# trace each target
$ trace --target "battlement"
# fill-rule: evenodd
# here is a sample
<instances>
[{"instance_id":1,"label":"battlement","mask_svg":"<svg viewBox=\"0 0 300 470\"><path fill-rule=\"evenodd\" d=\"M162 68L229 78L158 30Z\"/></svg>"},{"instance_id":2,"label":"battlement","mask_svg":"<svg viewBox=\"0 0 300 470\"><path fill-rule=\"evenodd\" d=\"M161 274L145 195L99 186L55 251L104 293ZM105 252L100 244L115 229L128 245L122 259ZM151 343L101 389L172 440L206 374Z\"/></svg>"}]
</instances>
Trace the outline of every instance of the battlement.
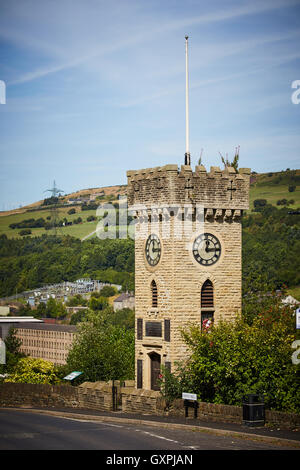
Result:
<instances>
[{"instance_id":1,"label":"battlement","mask_svg":"<svg viewBox=\"0 0 300 470\"><path fill-rule=\"evenodd\" d=\"M238 174L233 167L227 167L223 170L214 166L210 168L209 173L203 165L196 166L194 172L190 165L181 165L180 170L176 164L169 164L164 166L138 170L131 170L127 171L128 186L127 194L129 207L140 204L149 207L155 205L159 205L202 204L205 208L218 209L238 209L243 210L249 208L249 198L250 168L240 168Z\"/></svg>"}]
</instances>

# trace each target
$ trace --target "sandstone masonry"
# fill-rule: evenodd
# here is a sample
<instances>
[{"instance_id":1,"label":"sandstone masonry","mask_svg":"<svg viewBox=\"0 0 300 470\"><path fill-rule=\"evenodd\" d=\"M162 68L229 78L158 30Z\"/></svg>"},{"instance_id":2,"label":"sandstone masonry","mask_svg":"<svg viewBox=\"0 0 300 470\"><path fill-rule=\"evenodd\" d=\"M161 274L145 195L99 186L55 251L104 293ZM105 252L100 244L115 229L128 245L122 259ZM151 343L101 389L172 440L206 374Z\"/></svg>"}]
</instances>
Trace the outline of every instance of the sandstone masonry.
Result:
<instances>
[{"instance_id":1,"label":"sandstone masonry","mask_svg":"<svg viewBox=\"0 0 300 470\"><path fill-rule=\"evenodd\" d=\"M189 166L165 165L167 166L127 172L128 182L128 204L136 220L135 231L135 273L136 278L135 301L136 323L136 387L157 390L157 379L160 365L163 364L173 371L176 361L180 361L187 357L188 351L181 335L181 329L192 323L200 326L207 317L217 323L220 319L231 320L241 313L241 219L243 210L248 209L250 169L242 168L237 174L234 169L229 167L222 171L217 167L211 167L210 173L202 166L196 166L195 171ZM211 264L203 265L194 257L195 239L206 234L220 246L217 260ZM146 250L147 239L151 234L156 236L160 243L160 258L156 265L152 265L147 261ZM214 250L212 241L207 241L206 254ZM208 291L204 292L205 287L208 282Z\"/></svg>"}]
</instances>

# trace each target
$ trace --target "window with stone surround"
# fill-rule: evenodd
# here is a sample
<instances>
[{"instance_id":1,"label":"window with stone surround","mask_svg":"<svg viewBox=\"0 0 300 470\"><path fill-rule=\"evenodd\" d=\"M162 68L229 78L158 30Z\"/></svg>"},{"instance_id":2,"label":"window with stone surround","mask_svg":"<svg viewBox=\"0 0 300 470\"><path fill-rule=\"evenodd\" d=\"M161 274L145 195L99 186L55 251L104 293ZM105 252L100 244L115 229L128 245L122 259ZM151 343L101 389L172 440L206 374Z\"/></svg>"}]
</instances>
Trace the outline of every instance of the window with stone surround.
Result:
<instances>
[{"instance_id":1,"label":"window with stone surround","mask_svg":"<svg viewBox=\"0 0 300 470\"><path fill-rule=\"evenodd\" d=\"M214 308L214 293L213 286L212 282L208 279L204 283L201 290L201 308Z\"/></svg>"},{"instance_id":2,"label":"window with stone surround","mask_svg":"<svg viewBox=\"0 0 300 470\"><path fill-rule=\"evenodd\" d=\"M209 328L214 319L214 288L212 283L208 278L204 283L201 290L201 328L204 329Z\"/></svg>"},{"instance_id":3,"label":"window with stone surround","mask_svg":"<svg viewBox=\"0 0 300 470\"><path fill-rule=\"evenodd\" d=\"M157 308L158 304L158 296L157 285L155 281L156 280L152 280L151 285L151 289L152 303L152 307Z\"/></svg>"}]
</instances>

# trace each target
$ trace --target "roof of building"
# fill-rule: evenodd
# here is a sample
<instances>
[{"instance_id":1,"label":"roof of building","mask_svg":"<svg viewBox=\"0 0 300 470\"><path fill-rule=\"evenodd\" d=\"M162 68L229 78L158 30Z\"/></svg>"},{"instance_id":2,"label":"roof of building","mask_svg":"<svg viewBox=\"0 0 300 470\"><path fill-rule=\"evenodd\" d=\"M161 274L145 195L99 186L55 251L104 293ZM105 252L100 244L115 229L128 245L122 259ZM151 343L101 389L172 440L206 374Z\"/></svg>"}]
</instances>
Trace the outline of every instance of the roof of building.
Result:
<instances>
[{"instance_id":1,"label":"roof of building","mask_svg":"<svg viewBox=\"0 0 300 470\"><path fill-rule=\"evenodd\" d=\"M25 324L20 324L15 327L17 329L31 329L36 330L55 331L66 332L75 333L77 330L76 325L63 325L59 324L39 323L23 323Z\"/></svg>"},{"instance_id":2,"label":"roof of building","mask_svg":"<svg viewBox=\"0 0 300 470\"><path fill-rule=\"evenodd\" d=\"M29 323L27 322L34 323L43 323L43 321L32 316L0 316L0 323Z\"/></svg>"},{"instance_id":3,"label":"roof of building","mask_svg":"<svg viewBox=\"0 0 300 470\"><path fill-rule=\"evenodd\" d=\"M114 302L121 302L127 299L135 297L132 295L134 294L125 293L123 293L115 299Z\"/></svg>"}]
</instances>

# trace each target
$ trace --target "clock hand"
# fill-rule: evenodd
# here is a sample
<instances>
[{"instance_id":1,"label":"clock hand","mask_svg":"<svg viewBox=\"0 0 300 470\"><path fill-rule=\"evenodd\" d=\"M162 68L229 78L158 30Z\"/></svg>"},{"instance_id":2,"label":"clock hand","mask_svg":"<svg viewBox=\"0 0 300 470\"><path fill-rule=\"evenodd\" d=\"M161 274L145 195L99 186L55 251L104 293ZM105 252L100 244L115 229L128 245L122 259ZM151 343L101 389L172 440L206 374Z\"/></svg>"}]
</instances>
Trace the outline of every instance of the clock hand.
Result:
<instances>
[{"instance_id":1,"label":"clock hand","mask_svg":"<svg viewBox=\"0 0 300 470\"><path fill-rule=\"evenodd\" d=\"M157 245L154 241L152 244L152 252L159 252L159 247L155 248L155 245Z\"/></svg>"}]
</instances>

